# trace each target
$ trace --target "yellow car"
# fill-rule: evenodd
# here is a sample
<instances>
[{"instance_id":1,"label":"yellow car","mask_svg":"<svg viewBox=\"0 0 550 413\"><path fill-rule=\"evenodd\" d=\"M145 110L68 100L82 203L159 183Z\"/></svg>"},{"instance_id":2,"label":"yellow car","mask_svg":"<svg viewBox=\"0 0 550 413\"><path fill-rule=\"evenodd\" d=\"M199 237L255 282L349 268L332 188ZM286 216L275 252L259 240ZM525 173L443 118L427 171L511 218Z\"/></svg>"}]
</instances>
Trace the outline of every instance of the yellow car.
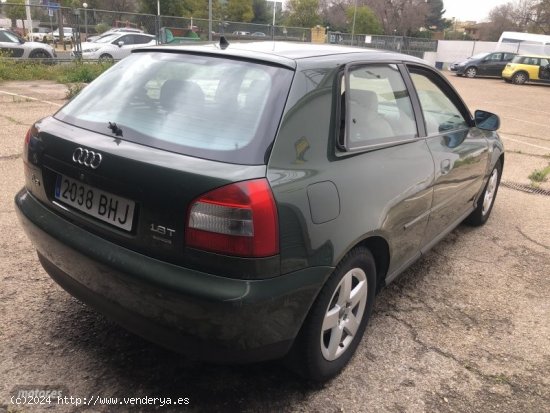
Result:
<instances>
[{"instance_id":1,"label":"yellow car","mask_svg":"<svg viewBox=\"0 0 550 413\"><path fill-rule=\"evenodd\" d=\"M507 64L502 73L502 77L505 81L514 83L515 84L523 84L527 82L546 83L550 84L550 56L528 55L518 55L513 58L511 62Z\"/></svg>"}]
</instances>

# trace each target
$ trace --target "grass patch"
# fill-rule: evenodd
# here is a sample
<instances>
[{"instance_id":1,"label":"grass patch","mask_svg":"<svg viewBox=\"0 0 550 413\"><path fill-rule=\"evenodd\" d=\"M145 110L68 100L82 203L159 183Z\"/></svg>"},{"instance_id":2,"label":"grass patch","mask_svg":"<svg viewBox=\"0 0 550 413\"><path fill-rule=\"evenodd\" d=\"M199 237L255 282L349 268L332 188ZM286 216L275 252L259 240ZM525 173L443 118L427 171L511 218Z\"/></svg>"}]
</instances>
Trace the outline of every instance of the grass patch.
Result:
<instances>
[{"instance_id":1,"label":"grass patch","mask_svg":"<svg viewBox=\"0 0 550 413\"><path fill-rule=\"evenodd\" d=\"M0 81L16 81L39 80L50 80L65 84L72 83L89 83L110 67L113 63L86 62L76 61L68 63L57 64L28 61L17 61L0 57Z\"/></svg>"},{"instance_id":2,"label":"grass patch","mask_svg":"<svg viewBox=\"0 0 550 413\"><path fill-rule=\"evenodd\" d=\"M550 165L548 165L548 166L540 170L535 170L530 174L528 178L533 182L531 183L539 183L547 181L547 175L550 174Z\"/></svg>"}]
</instances>

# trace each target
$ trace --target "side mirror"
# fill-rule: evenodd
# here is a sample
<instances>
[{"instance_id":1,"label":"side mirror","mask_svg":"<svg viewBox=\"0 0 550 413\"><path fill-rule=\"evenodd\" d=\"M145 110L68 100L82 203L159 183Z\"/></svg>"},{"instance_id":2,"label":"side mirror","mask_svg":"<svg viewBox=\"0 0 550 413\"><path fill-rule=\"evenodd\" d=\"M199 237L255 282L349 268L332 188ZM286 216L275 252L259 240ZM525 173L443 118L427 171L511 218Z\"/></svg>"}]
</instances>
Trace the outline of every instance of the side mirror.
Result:
<instances>
[{"instance_id":1,"label":"side mirror","mask_svg":"<svg viewBox=\"0 0 550 413\"><path fill-rule=\"evenodd\" d=\"M119 48L120 47L121 47L125 44L124 41L120 41L117 43Z\"/></svg>"},{"instance_id":2,"label":"side mirror","mask_svg":"<svg viewBox=\"0 0 550 413\"><path fill-rule=\"evenodd\" d=\"M483 130L494 131L498 130L500 126L500 120L498 115L488 112L481 110L476 110L474 117L475 123L478 128Z\"/></svg>"}]
</instances>

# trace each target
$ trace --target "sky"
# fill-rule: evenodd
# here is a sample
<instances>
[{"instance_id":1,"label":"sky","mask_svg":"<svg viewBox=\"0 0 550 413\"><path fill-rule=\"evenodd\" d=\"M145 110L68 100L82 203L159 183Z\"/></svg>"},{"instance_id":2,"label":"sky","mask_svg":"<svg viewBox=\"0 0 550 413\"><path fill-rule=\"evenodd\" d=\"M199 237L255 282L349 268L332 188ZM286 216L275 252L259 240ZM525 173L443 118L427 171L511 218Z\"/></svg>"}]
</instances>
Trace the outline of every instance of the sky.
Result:
<instances>
[{"instance_id":1,"label":"sky","mask_svg":"<svg viewBox=\"0 0 550 413\"><path fill-rule=\"evenodd\" d=\"M454 17L458 20L463 21L467 21L471 20L479 22L486 20L488 17L489 11L496 6L504 4L512 0L443 0L446 11L444 15L445 18L450 19Z\"/></svg>"}]
</instances>

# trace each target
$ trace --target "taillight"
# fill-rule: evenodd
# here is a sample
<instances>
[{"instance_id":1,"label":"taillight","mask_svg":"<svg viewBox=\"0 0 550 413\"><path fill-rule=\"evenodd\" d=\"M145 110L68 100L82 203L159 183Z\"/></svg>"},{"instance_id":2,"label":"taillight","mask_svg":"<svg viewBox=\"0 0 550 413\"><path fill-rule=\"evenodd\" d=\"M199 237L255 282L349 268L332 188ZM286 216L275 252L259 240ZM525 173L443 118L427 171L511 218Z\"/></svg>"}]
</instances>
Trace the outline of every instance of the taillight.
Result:
<instances>
[{"instance_id":1,"label":"taillight","mask_svg":"<svg viewBox=\"0 0 550 413\"><path fill-rule=\"evenodd\" d=\"M189 210L186 232L186 244L190 247L230 255L245 257L265 257L275 255L279 253L278 220L276 206L268 181L264 178L235 183L215 189L193 201Z\"/></svg>"}]
</instances>

